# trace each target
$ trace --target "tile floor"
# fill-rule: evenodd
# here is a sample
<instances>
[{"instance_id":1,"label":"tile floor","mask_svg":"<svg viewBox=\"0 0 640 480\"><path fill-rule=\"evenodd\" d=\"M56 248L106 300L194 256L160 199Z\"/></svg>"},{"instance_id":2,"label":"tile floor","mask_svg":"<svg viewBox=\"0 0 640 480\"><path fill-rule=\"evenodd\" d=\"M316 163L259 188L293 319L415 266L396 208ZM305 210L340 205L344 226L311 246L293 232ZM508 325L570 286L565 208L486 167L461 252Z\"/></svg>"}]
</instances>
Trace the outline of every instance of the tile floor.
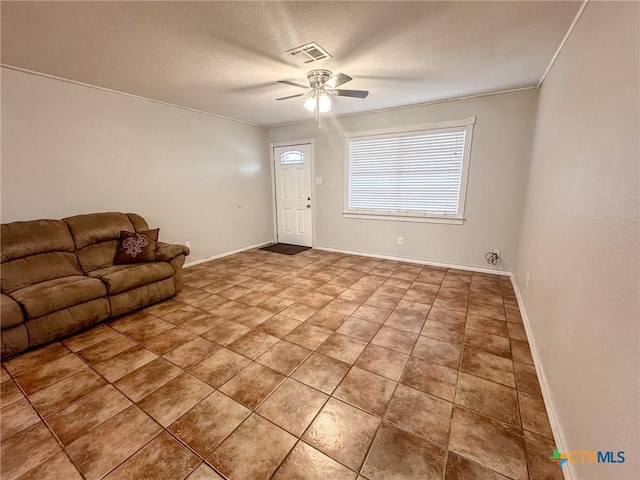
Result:
<instances>
[{"instance_id":1,"label":"tile floor","mask_svg":"<svg viewBox=\"0 0 640 480\"><path fill-rule=\"evenodd\" d=\"M554 443L514 293L508 278L310 250L292 257L254 250L185 269L186 289L176 297L5 362L1 370L1 479L221 479L446 479L562 479L561 470L549 460Z\"/></svg>"}]
</instances>

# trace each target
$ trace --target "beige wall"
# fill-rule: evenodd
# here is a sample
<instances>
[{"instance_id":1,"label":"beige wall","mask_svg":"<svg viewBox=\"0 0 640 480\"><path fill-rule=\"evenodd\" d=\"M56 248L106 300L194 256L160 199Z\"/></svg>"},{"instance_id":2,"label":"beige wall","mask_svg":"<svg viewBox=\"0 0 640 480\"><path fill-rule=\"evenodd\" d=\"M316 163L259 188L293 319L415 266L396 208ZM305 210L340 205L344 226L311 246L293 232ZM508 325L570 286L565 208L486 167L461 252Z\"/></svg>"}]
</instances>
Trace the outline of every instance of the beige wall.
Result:
<instances>
[{"instance_id":1,"label":"beige wall","mask_svg":"<svg viewBox=\"0 0 640 480\"><path fill-rule=\"evenodd\" d=\"M511 271L514 265L535 121L537 94L532 90L512 93L326 120L320 130L315 122L272 128L268 130L269 142L315 138L315 176L323 179L322 185L315 185L315 220L316 246L477 267L488 267L484 257L486 252L499 248L503 257L502 270ZM467 221L462 225L354 219L346 219L342 216L344 204L344 166L345 132L424 124L463 119L470 116L476 116L471 155L465 215ZM397 245L397 236L404 236L404 245ZM335 101L361 101L346 98Z\"/></svg>"},{"instance_id":2,"label":"beige wall","mask_svg":"<svg viewBox=\"0 0 640 480\"><path fill-rule=\"evenodd\" d=\"M160 240L175 242L191 241L192 254L188 260L193 261L243 247L269 241L272 237L271 207L269 202L271 185L265 129L212 116L3 68L2 73L2 206L1 210L2 222L40 218L57 218L82 213L113 210L139 212L153 225L160 227Z\"/></svg>"},{"instance_id":3,"label":"beige wall","mask_svg":"<svg viewBox=\"0 0 640 480\"><path fill-rule=\"evenodd\" d=\"M624 450L627 461L620 465L595 464L573 465L574 479L640 479L638 463L639 451L639 227L639 70L638 3L590 2L542 87L529 183L516 271L516 277L539 356L538 366L544 369L564 448L570 450ZM526 282L527 271L531 275L528 288Z\"/></svg>"}]
</instances>

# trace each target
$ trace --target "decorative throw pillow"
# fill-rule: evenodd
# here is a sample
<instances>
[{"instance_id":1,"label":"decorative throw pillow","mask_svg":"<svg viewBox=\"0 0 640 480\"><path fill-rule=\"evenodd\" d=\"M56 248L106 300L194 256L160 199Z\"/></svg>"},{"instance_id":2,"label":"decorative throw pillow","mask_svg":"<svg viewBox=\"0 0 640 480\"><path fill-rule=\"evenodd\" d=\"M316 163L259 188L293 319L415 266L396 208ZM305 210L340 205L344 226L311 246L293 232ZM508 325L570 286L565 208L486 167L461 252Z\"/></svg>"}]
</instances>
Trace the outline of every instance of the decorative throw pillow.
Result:
<instances>
[{"instance_id":1,"label":"decorative throw pillow","mask_svg":"<svg viewBox=\"0 0 640 480\"><path fill-rule=\"evenodd\" d=\"M153 262L156 258L156 251L159 229L136 232L121 231L120 236L120 240L117 252L115 257L114 264L124 264L148 262Z\"/></svg>"}]
</instances>

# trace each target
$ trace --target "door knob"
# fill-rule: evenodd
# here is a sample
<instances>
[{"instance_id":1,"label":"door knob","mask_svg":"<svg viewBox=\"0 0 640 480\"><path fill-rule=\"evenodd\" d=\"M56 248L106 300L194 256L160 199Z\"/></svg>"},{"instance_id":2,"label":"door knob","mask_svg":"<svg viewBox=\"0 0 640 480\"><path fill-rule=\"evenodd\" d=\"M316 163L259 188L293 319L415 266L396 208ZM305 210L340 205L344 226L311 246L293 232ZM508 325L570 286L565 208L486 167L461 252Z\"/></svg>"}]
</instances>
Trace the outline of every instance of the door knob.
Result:
<instances>
[{"instance_id":1,"label":"door knob","mask_svg":"<svg viewBox=\"0 0 640 480\"><path fill-rule=\"evenodd\" d=\"M309 204L307 204L307 208L311 208L311 205Z\"/></svg>"}]
</instances>

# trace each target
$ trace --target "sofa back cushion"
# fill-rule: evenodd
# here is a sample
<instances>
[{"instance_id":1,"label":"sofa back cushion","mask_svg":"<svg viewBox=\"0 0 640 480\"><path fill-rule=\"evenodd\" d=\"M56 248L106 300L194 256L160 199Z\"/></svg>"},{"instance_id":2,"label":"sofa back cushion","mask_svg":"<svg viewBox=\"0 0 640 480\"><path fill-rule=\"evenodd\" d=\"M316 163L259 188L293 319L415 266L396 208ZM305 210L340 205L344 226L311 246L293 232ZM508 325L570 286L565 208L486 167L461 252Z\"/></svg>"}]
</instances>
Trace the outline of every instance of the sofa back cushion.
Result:
<instances>
[{"instance_id":1,"label":"sofa back cushion","mask_svg":"<svg viewBox=\"0 0 640 480\"><path fill-rule=\"evenodd\" d=\"M76 275L81 275L82 271L75 254L75 244L68 227L62 220L35 220L3 224L0 231L2 264L0 282L2 293L9 293L33 284L65 276Z\"/></svg>"},{"instance_id":2,"label":"sofa back cushion","mask_svg":"<svg viewBox=\"0 0 640 480\"><path fill-rule=\"evenodd\" d=\"M75 241L76 251L80 265L85 273L101 268L113 265L119 241L121 231L133 231L134 227L126 214L113 212L81 215L64 218L63 221L67 223Z\"/></svg>"}]
</instances>

